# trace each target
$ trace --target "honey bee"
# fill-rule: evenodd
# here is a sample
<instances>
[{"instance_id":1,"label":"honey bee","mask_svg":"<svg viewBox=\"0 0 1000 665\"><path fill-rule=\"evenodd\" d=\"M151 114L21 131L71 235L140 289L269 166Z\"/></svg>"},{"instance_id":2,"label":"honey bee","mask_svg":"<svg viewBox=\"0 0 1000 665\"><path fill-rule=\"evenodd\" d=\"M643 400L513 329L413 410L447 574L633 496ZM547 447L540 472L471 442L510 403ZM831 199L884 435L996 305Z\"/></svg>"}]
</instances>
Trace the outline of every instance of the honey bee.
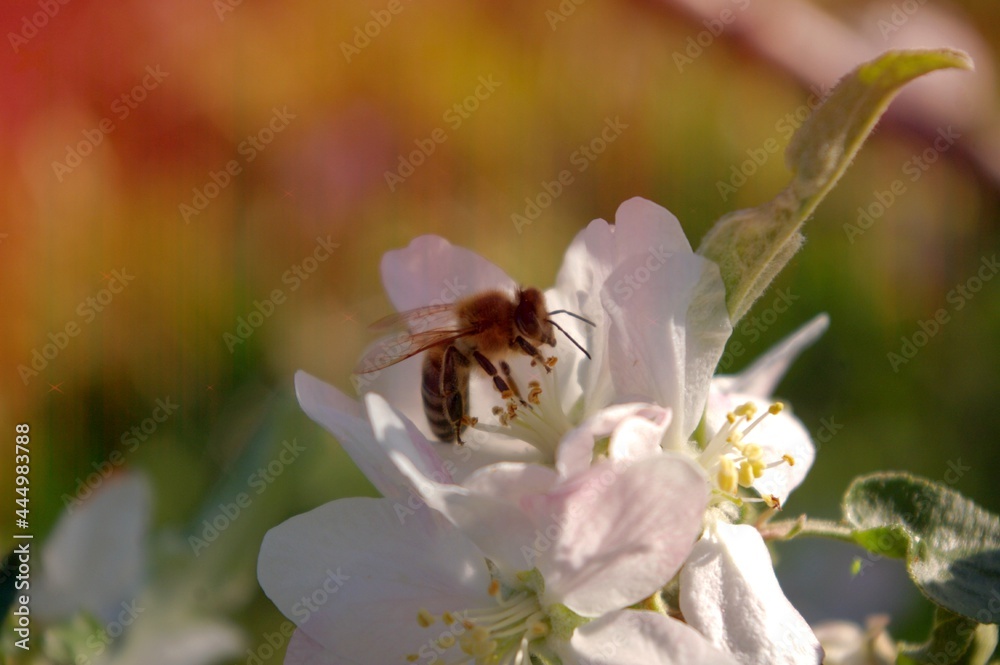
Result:
<instances>
[{"instance_id":1,"label":"honey bee","mask_svg":"<svg viewBox=\"0 0 1000 665\"><path fill-rule=\"evenodd\" d=\"M423 362L421 391L424 411L432 432L441 441L462 443L462 432L475 421L469 417L469 381L473 369L479 369L491 378L494 386L504 400L519 399L525 406L505 358L512 353L522 353L532 358L532 365L539 365L548 373L557 359L545 357L538 348L543 345L555 346L554 329L558 329L590 359L588 352L549 316L561 313L570 315L594 326L589 320L566 310L547 312L543 292L530 286L516 291L488 290L450 304L432 305L390 315L370 325L372 331L383 331L405 324L409 331L373 348L360 361L355 372L361 374L378 371L425 351Z\"/></svg>"}]
</instances>

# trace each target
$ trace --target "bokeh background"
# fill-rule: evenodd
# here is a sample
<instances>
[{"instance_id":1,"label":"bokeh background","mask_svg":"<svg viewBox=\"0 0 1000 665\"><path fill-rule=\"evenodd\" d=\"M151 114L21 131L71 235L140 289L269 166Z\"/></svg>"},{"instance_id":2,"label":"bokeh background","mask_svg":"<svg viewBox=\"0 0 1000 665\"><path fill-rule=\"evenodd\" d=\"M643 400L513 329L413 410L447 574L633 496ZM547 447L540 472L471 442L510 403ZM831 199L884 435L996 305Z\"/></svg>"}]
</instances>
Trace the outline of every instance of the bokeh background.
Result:
<instances>
[{"instance_id":1,"label":"bokeh background","mask_svg":"<svg viewBox=\"0 0 1000 665\"><path fill-rule=\"evenodd\" d=\"M350 371L369 338L365 325L391 311L377 276L380 256L422 233L435 233L483 254L524 284L550 285L572 235L596 217L612 219L619 202L638 194L675 212L695 246L713 221L730 210L764 203L785 185L789 177L780 152L823 90L858 63L889 47L951 46L973 53L976 73L935 73L900 96L843 180L805 228L808 242L732 337L746 350L723 361L734 372L817 313L829 312L831 330L796 363L779 390L820 443L815 468L786 510L836 518L841 494L854 475L880 469L905 469L952 486L998 513L1000 280L968 283L997 254L1000 141L996 67L1000 5L991 1L873 3L734 0L489 2L174 1L68 2L5 2L0 9L0 138L1 420L12 442L14 422L30 422L33 435L31 529L44 539L64 506L99 468L142 469L154 483L154 530L184 539L291 440L306 448L196 561L199 603L219 608L245 630L245 663L283 619L256 588L253 568L261 535L280 520L341 496L373 493L335 441L296 408L292 375L300 367L350 392ZM878 561L853 578L850 563L861 551L829 543L793 542L775 548L785 590L810 621L891 612L893 635L919 638L932 610L909 585L899 562ZM887 358L942 308L949 317L909 361L893 366ZM574 180L526 226L513 221L566 168ZM3 506L13 506L13 459L0 462ZM2 509L0 541L12 545L13 510ZM158 401L178 405L162 423L154 421ZM793 303L781 314L771 307L780 290ZM435 136L434 151L415 160L408 156ZM602 145L598 139L607 122L623 128ZM577 152L595 141L594 160ZM318 237L336 249L317 253ZM400 161L421 161L408 175Z\"/></svg>"}]
</instances>

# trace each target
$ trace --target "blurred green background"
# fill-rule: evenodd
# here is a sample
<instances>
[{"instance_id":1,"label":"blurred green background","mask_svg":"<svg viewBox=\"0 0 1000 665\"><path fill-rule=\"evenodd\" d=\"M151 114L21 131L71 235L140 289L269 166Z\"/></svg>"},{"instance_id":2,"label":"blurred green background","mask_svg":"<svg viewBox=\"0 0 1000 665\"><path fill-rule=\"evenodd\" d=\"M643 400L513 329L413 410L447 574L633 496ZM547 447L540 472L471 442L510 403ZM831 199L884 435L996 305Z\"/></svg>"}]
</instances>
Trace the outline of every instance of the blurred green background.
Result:
<instances>
[{"instance_id":1,"label":"blurred green background","mask_svg":"<svg viewBox=\"0 0 1000 665\"><path fill-rule=\"evenodd\" d=\"M32 530L44 537L66 502L109 457L149 473L155 486L156 528L187 533L255 467L274 459L286 439L306 446L211 549L203 595L222 594L231 582L242 589L230 610L254 647L283 620L254 586L254 564L261 534L285 518L338 497L373 492L333 440L297 409L291 385L294 371L302 368L350 392L349 372L369 338L364 326L391 311L379 282L379 257L422 233L435 233L483 254L524 284L550 286L573 234L595 218L612 219L619 202L639 194L676 213L694 245L721 214L769 200L789 179L780 152L816 94L859 62L893 45L951 46L973 51L977 73L937 73L899 99L841 183L806 226L807 244L733 335L747 351L724 366L734 372L817 313L829 312L832 328L793 368L779 390L820 443L816 466L785 510L836 518L840 495L855 474L899 468L947 483L997 513L1000 341L1000 280L986 281L958 307L955 294L998 249L1000 158L994 51L1000 32L1000 4L970 0L949 3L777 2L764 8L744 2L364 2L175 2L71 0L41 22L39 2L6 2L0 12L10 51L0 54L0 170L0 271L3 287L0 423L32 425ZM918 636L931 611L907 586L901 565L881 561L861 579L849 577L852 548L794 543L776 549L786 590L810 621L892 611L894 635ZM941 308L950 316L911 360L894 368L887 359ZM574 180L526 227L511 221L565 168ZM626 127L594 159L581 162L577 152L615 121ZM434 150L402 182L385 176L435 135ZM312 261L319 237L337 245L328 259ZM178 406L163 422L150 421L160 399ZM786 313L770 310L779 289L793 298ZM0 537L9 548L14 524L4 509ZM944 149L932 147L939 130L959 137ZM13 487L13 464L2 461L0 484ZM912 160L929 150L934 159L919 167ZM873 213L861 230L858 206Z\"/></svg>"}]
</instances>

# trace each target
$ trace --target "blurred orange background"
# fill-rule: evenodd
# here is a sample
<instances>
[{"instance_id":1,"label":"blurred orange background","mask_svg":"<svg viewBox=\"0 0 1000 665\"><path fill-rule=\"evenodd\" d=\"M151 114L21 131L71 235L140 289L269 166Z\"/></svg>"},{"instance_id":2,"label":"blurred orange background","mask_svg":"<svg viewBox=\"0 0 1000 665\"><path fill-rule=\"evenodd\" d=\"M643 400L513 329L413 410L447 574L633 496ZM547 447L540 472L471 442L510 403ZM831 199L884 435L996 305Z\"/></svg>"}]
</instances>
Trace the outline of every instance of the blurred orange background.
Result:
<instances>
[{"instance_id":1,"label":"blurred orange background","mask_svg":"<svg viewBox=\"0 0 1000 665\"><path fill-rule=\"evenodd\" d=\"M799 361L779 390L814 435L838 423L787 510L836 518L840 494L854 475L879 469L906 469L939 481L961 467L953 486L993 511L1000 511L996 482L1000 348L1000 283L987 280L958 307L948 293L967 282L997 250L1000 141L995 48L1000 38L1000 5L994 2L917 3L696 1L409 2L143 1L41 0L5 3L0 11L6 44L0 47L0 274L4 303L0 341L0 422L32 424L32 527L43 537L82 482L119 450L124 467L143 469L154 479L157 527L185 530L239 469L256 436L277 451L284 439L303 441L308 453L276 480L222 560L249 588L232 611L251 637L281 620L252 583L259 535L286 517L337 497L373 491L328 436L296 409L292 373L302 368L350 392L350 371L369 338L365 325L391 311L378 279L379 257L422 233L436 233L487 256L524 284L550 285L571 237L593 218L612 219L619 202L639 194L677 214L694 246L722 213L768 201L789 179L780 151L822 91L859 62L896 45L969 49L978 64L976 73L935 73L900 97L843 181L806 226L807 243L775 284L798 298L784 315L761 319L774 295L766 295L733 335L748 351L725 368L737 370L818 312L829 311L833 324L823 340ZM813 606L815 571L828 564L848 581L849 547L836 561L798 544L776 549L789 594L810 620L893 610L901 617L889 630L918 635L931 611L913 592L887 599L867 597L861 583L841 587L843 598ZM912 359L894 368L887 358L943 307L951 317ZM551 202L538 195L566 168L574 177ZM148 421L165 400L178 406L163 422ZM2 487L13 487L12 464L0 462ZM0 534L9 546L13 526L3 515Z\"/></svg>"}]
</instances>

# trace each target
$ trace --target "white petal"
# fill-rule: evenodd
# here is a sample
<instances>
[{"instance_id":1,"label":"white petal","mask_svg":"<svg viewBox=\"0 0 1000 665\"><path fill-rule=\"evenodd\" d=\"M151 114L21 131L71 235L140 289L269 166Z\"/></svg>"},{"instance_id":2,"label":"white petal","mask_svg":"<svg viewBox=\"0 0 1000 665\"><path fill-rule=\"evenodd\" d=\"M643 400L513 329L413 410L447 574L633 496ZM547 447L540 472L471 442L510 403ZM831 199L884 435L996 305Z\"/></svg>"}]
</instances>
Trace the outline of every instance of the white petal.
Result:
<instances>
[{"instance_id":1,"label":"white petal","mask_svg":"<svg viewBox=\"0 0 1000 665\"><path fill-rule=\"evenodd\" d=\"M385 463L395 467L390 458L393 451L402 454L412 461L422 474L437 481L447 483L453 482L451 475L432 445L405 416L391 406L386 400L376 393L368 393L365 397L365 405L371 422L372 430Z\"/></svg>"},{"instance_id":2,"label":"white petal","mask_svg":"<svg viewBox=\"0 0 1000 665\"><path fill-rule=\"evenodd\" d=\"M628 403L609 406L593 414L577 427L567 433L559 445L556 457L556 468L563 479L585 471L592 465L595 441L611 435L627 421L631 422L626 432L614 437L609 445L609 453L612 459L640 458L651 452L654 446L657 452L664 432L669 423L670 411L655 405L644 403Z\"/></svg>"},{"instance_id":3,"label":"white petal","mask_svg":"<svg viewBox=\"0 0 1000 665\"><path fill-rule=\"evenodd\" d=\"M399 312L430 305L452 303L457 300L487 289L504 289L513 292L518 286L502 269L470 250L452 245L445 239L437 236L425 235L413 239L407 248L386 252L380 264L383 283L390 300Z\"/></svg>"},{"instance_id":4,"label":"white petal","mask_svg":"<svg viewBox=\"0 0 1000 665\"><path fill-rule=\"evenodd\" d=\"M792 491L804 480L814 461L816 450L809 433L799 419L793 415L788 406L776 415L767 415L745 438L745 443L755 443L762 448L765 463L781 462L783 456L789 455L795 464L782 463L766 470L763 476L755 481L753 486L761 495L772 494L784 505ZM753 395L734 393L720 394L713 385L705 415L707 436L713 436L725 419L728 412L747 402L758 401ZM757 404L762 409L767 405Z\"/></svg>"},{"instance_id":5,"label":"white petal","mask_svg":"<svg viewBox=\"0 0 1000 665\"><path fill-rule=\"evenodd\" d=\"M620 258L636 254L647 254L653 251L665 253L691 253L692 249L680 223L674 215L660 205L640 197L634 197L622 203L616 211L615 224Z\"/></svg>"},{"instance_id":6,"label":"white petal","mask_svg":"<svg viewBox=\"0 0 1000 665\"><path fill-rule=\"evenodd\" d=\"M649 405L636 414L624 420L615 429L611 436L608 447L609 459L615 462L635 462L660 453L662 441L669 426L671 414L670 410L653 405Z\"/></svg>"},{"instance_id":7,"label":"white petal","mask_svg":"<svg viewBox=\"0 0 1000 665\"><path fill-rule=\"evenodd\" d=\"M744 665L800 665L822 662L823 653L818 641L805 621L783 594L775 576L768 551L758 531L751 526L718 523L708 529L696 545L681 573L680 607L687 623L704 635L717 647L734 655Z\"/></svg>"},{"instance_id":8,"label":"white petal","mask_svg":"<svg viewBox=\"0 0 1000 665\"><path fill-rule=\"evenodd\" d=\"M621 261L634 255L653 256L680 252L690 254L691 248L677 219L665 209L647 200L636 197L621 204L616 213L615 225L610 225L602 219L594 220L574 238L566 252L554 288L545 293L550 310L565 309L587 318L596 325L590 326L568 316L559 316L558 321L574 339L586 348L593 360L588 361L579 353L559 354L562 374L557 375L564 400L563 407L567 411L583 396L583 413L589 413L611 401L613 393L607 359L608 324L600 298L602 286Z\"/></svg>"},{"instance_id":9,"label":"white petal","mask_svg":"<svg viewBox=\"0 0 1000 665\"><path fill-rule=\"evenodd\" d=\"M460 530L492 561L508 576L520 571L529 570L535 566L534 553L530 546L537 536L534 522L518 505L498 496L477 492L460 486L437 483L421 474L405 456L393 453L393 459L403 474L407 476L421 499L429 506L440 513ZM515 491L507 488L508 496ZM475 484L480 484L482 479L477 479Z\"/></svg>"},{"instance_id":10,"label":"white petal","mask_svg":"<svg viewBox=\"0 0 1000 665\"><path fill-rule=\"evenodd\" d=\"M774 390L790 365L800 353L817 341L829 326L829 317L825 314L820 314L793 333L779 342L766 353L736 376L717 376L713 382L722 392L738 392L757 396L758 398L771 396Z\"/></svg>"},{"instance_id":11,"label":"white petal","mask_svg":"<svg viewBox=\"0 0 1000 665\"><path fill-rule=\"evenodd\" d=\"M523 497L548 492L558 480L558 474L549 467L533 464L507 463L497 463L483 468L471 475L462 485L471 492L492 496L517 505Z\"/></svg>"},{"instance_id":12,"label":"white petal","mask_svg":"<svg viewBox=\"0 0 1000 665\"><path fill-rule=\"evenodd\" d=\"M146 565L146 540L151 509L151 489L145 476L137 473L122 473L111 476L75 510L70 506L60 518L43 548L41 556L42 568L40 576L32 587L32 610L45 619L60 619L83 609L107 622L120 611L121 603L135 598L143 581Z\"/></svg>"},{"instance_id":13,"label":"white petal","mask_svg":"<svg viewBox=\"0 0 1000 665\"><path fill-rule=\"evenodd\" d=\"M399 501L405 499L408 485L377 442L368 419L361 404L351 399L334 387L302 371L295 373L296 394L301 407L309 416L335 436L340 444L365 475L384 496Z\"/></svg>"},{"instance_id":14,"label":"white petal","mask_svg":"<svg viewBox=\"0 0 1000 665\"><path fill-rule=\"evenodd\" d=\"M333 661L361 665L402 662L439 634L440 625L422 629L417 622L417 613L422 607L434 614L486 606L494 602L486 592L490 579L482 554L450 524L428 520L428 511L413 512L386 499L350 498L338 500L290 519L266 533L258 561L258 577L264 591L287 617L331 652Z\"/></svg>"},{"instance_id":15,"label":"white petal","mask_svg":"<svg viewBox=\"0 0 1000 665\"><path fill-rule=\"evenodd\" d=\"M625 260L608 279L602 292L602 300L612 321L609 342L609 356L613 381L618 394L627 397L645 399L671 409L673 416L666 435L665 447L676 450L683 449L702 416L712 375L732 329L725 303L725 291L716 265L696 255L679 253L661 257L657 262L641 256Z\"/></svg>"},{"instance_id":16,"label":"white petal","mask_svg":"<svg viewBox=\"0 0 1000 665\"><path fill-rule=\"evenodd\" d=\"M702 471L686 457L672 453L662 453L631 465L600 463L543 496L526 501L542 538L532 545L539 554L537 566L546 581L546 602L560 602L583 616L595 616L625 607L648 597L673 577L687 556L700 530L708 496L708 484Z\"/></svg>"},{"instance_id":17,"label":"white petal","mask_svg":"<svg viewBox=\"0 0 1000 665\"><path fill-rule=\"evenodd\" d=\"M569 642L559 644L558 651L565 665L737 665L737 661L730 656L719 651L695 630L680 621L649 611L626 610L607 614L577 629Z\"/></svg>"}]
</instances>

